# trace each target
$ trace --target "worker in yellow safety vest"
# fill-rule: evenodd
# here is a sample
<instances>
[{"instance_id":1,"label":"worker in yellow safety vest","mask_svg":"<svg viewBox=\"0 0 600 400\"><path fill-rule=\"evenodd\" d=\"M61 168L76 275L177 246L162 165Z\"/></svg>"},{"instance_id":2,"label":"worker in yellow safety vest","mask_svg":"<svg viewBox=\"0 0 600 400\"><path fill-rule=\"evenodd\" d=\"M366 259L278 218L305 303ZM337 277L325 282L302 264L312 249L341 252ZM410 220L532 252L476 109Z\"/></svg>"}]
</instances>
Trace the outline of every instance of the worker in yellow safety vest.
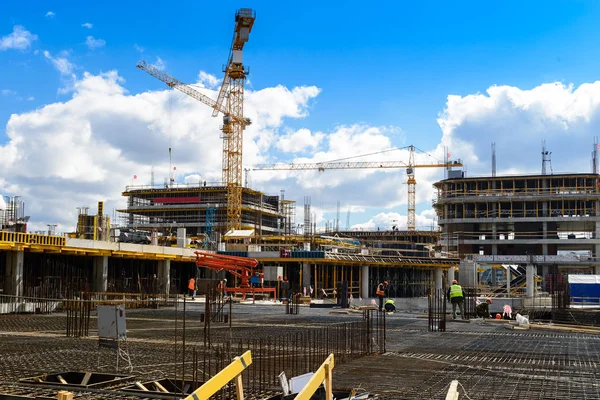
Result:
<instances>
[{"instance_id":1,"label":"worker in yellow safety vest","mask_svg":"<svg viewBox=\"0 0 600 400\"><path fill-rule=\"evenodd\" d=\"M379 300L379 311L383 311L383 302L385 295L385 290L388 286L388 282L384 281L378 285L376 292L376 294Z\"/></svg>"},{"instance_id":2,"label":"worker in yellow safety vest","mask_svg":"<svg viewBox=\"0 0 600 400\"><path fill-rule=\"evenodd\" d=\"M456 306L458 305L462 319L467 319L464 310L464 298L462 288L458 283L457 280L453 280L450 288L448 289L447 296L448 301L450 301L452 305L452 315L453 319L456 319Z\"/></svg>"}]
</instances>

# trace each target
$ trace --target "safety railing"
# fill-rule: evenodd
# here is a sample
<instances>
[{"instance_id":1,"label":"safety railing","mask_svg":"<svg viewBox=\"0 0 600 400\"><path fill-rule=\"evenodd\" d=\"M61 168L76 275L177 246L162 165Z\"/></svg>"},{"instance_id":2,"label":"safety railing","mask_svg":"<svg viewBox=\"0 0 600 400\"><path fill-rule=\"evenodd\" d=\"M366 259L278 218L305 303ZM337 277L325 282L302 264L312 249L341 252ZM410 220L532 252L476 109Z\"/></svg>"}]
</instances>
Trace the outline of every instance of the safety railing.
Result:
<instances>
[{"instance_id":1,"label":"safety railing","mask_svg":"<svg viewBox=\"0 0 600 400\"><path fill-rule=\"evenodd\" d=\"M536 195L543 196L562 196L575 195L600 194L596 186L585 186L581 187L564 187L542 188L519 188L501 189L463 190L459 189L455 190L446 190L439 192L434 199L434 203L448 199L468 197L503 197L526 196L532 196Z\"/></svg>"},{"instance_id":2,"label":"safety railing","mask_svg":"<svg viewBox=\"0 0 600 400\"><path fill-rule=\"evenodd\" d=\"M489 231L481 231L479 232L459 232L449 235L441 235L440 240L443 241L461 240L459 241L472 240L502 240L507 241L537 239L568 240L579 239L597 239L596 232L575 232L553 231L547 231L545 234L539 231L523 232L498 232L494 233Z\"/></svg>"},{"instance_id":3,"label":"safety railing","mask_svg":"<svg viewBox=\"0 0 600 400\"><path fill-rule=\"evenodd\" d=\"M600 308L600 297L584 296L570 296L570 308Z\"/></svg>"},{"instance_id":4,"label":"safety railing","mask_svg":"<svg viewBox=\"0 0 600 400\"><path fill-rule=\"evenodd\" d=\"M23 244L38 244L42 245L63 246L66 244L66 239L62 236L56 236L36 234L24 233L18 232L0 231L0 242L9 242Z\"/></svg>"},{"instance_id":5,"label":"safety railing","mask_svg":"<svg viewBox=\"0 0 600 400\"><path fill-rule=\"evenodd\" d=\"M557 217L565 218L584 217L597 216L597 212L592 208L581 209L569 208L564 209L560 208L551 209L545 212L541 209L535 210L524 210L515 206L512 210L510 209L493 210L489 209L481 209L475 210L471 209L462 211L463 210L449 210L446 214L440 215L440 219L475 218L528 218Z\"/></svg>"},{"instance_id":6,"label":"safety railing","mask_svg":"<svg viewBox=\"0 0 600 400\"><path fill-rule=\"evenodd\" d=\"M100 293L76 292L69 296L61 298L55 298L7 295L0 295L0 314L44 314L68 310L74 307L79 308L79 302L87 304L85 307L95 308L98 305L123 304L129 309L138 308L155 308L172 305L176 302L176 298L162 294L152 295L125 293ZM73 303L76 299L77 305Z\"/></svg>"}]
</instances>

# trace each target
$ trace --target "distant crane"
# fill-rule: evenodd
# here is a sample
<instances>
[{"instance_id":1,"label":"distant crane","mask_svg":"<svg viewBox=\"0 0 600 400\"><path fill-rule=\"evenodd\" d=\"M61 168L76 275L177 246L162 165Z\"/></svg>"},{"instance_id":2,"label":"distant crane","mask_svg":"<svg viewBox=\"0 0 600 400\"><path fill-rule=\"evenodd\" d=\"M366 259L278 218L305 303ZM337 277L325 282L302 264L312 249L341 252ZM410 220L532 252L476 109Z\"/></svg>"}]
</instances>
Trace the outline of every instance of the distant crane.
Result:
<instances>
[{"instance_id":1,"label":"distant crane","mask_svg":"<svg viewBox=\"0 0 600 400\"><path fill-rule=\"evenodd\" d=\"M227 185L227 230L241 229L242 195L242 159L243 131L247 125L251 124L250 119L243 116L244 85L248 71L242 64L242 55L244 44L248 41L255 19L255 12L247 8L241 8L235 14L235 26L228 61L223 71L225 75L216 101L201 93L197 90L163 72L158 68L144 61L139 62L137 67L165 83L170 87L176 89L201 102L213 108L213 116L217 116L219 112L224 115L222 128L223 136L222 181ZM226 105L222 104L227 97Z\"/></svg>"},{"instance_id":2,"label":"distant crane","mask_svg":"<svg viewBox=\"0 0 600 400\"><path fill-rule=\"evenodd\" d=\"M316 163L282 164L283 163L269 164L258 164L253 167L254 170L317 170L322 172L326 170L339 169L378 169L401 168L406 169L408 177L408 220L407 222L408 230L413 231L416 229L415 207L416 201L416 181L414 171L415 168L440 168L463 167L461 160L448 161L444 163L422 164L415 164L414 158L415 146L408 146L409 152L409 159L408 163L400 161L379 161L369 162L339 161Z\"/></svg>"}]
</instances>

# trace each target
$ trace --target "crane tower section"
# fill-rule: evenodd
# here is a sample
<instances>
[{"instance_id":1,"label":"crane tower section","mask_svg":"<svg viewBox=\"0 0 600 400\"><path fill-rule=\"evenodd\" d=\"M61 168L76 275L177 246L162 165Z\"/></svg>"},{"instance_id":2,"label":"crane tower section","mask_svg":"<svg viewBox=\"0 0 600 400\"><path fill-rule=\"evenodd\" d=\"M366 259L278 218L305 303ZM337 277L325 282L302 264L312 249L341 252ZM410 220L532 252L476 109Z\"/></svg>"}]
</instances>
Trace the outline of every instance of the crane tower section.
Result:
<instances>
[{"instance_id":1,"label":"crane tower section","mask_svg":"<svg viewBox=\"0 0 600 400\"><path fill-rule=\"evenodd\" d=\"M244 45L248 40L255 20L255 14L251 9L243 8L236 12L235 18L236 22L230 54L229 61L225 69L224 81L217 100L217 105L226 96L229 113L224 117L223 132L224 146L227 145L227 160L223 159L223 178L227 185L228 196L227 223L228 229L240 229L241 225L242 195L242 174L243 131L245 127L244 118L244 85L248 70L244 67L242 53Z\"/></svg>"}]
</instances>

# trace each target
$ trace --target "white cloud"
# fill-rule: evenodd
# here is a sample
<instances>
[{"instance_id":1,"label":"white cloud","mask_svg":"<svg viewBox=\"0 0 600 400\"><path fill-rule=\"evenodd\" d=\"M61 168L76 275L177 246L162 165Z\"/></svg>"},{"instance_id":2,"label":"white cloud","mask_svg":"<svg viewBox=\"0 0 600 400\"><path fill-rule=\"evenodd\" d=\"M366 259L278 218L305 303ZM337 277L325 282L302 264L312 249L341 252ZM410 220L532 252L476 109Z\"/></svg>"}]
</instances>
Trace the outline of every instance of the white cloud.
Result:
<instances>
[{"instance_id":1,"label":"white cloud","mask_svg":"<svg viewBox=\"0 0 600 400\"><path fill-rule=\"evenodd\" d=\"M401 230L407 230L408 219L406 214L402 214L394 212L389 212L387 213L380 213L363 223L352 225L351 230L361 231L378 230L390 230L394 229ZM437 226L435 212L432 210L427 210L415 216L415 224L417 230L436 230Z\"/></svg>"},{"instance_id":2,"label":"white cloud","mask_svg":"<svg viewBox=\"0 0 600 400\"><path fill-rule=\"evenodd\" d=\"M34 96L30 96L26 99L29 101L31 101L35 100L35 97Z\"/></svg>"},{"instance_id":3,"label":"white cloud","mask_svg":"<svg viewBox=\"0 0 600 400\"><path fill-rule=\"evenodd\" d=\"M593 136L600 132L600 82L587 83L577 87L556 82L540 85L528 90L507 86L492 86L483 94L464 96L448 96L446 108L437 119L443 133L443 144L450 146L452 155L466 160L470 173L491 174L491 141L496 143L498 173L509 171L513 173L541 173L541 141L546 140L548 150L553 152L553 172L581 172L590 171L590 153L593 146Z\"/></svg>"},{"instance_id":4,"label":"white cloud","mask_svg":"<svg viewBox=\"0 0 600 400\"><path fill-rule=\"evenodd\" d=\"M55 14L54 12L50 11L48 11L45 15L45 17L52 18L54 18Z\"/></svg>"},{"instance_id":5,"label":"white cloud","mask_svg":"<svg viewBox=\"0 0 600 400\"><path fill-rule=\"evenodd\" d=\"M279 138L276 144L277 148L282 151L291 153L304 151L310 149L315 149L321 142L325 135L320 132L312 133L309 129L303 128L296 131L292 131Z\"/></svg>"},{"instance_id":6,"label":"white cloud","mask_svg":"<svg viewBox=\"0 0 600 400\"><path fill-rule=\"evenodd\" d=\"M132 185L132 175L138 175L135 184L149 184L151 166L155 166L155 183L161 183L168 174L168 150L170 140L178 180L215 182L221 180L221 159L220 118L212 118L210 108L176 91L165 90L129 95L122 80L115 71L99 75L85 74L74 83L72 97L64 102L53 103L26 113L12 115L6 126L7 142L0 147L0 192L21 195L26 201L33 220L42 224L59 222L66 230L74 228L78 206L87 205L93 206L98 200L105 200L107 210L126 205L121 193L126 185ZM247 129L245 143L255 143L256 138L270 136L282 126L256 120L256 124ZM275 104L256 100L245 108L250 115L259 115L255 107L268 108ZM259 147L255 144L244 146L245 158L258 159ZM282 121L287 115L264 114L274 121ZM202 147L212 151L200 151L189 143L202 143ZM215 99L216 91L201 89ZM260 91L247 94L261 98ZM305 112L294 108L296 114ZM299 99L305 97L296 92ZM49 59L56 59L48 53Z\"/></svg>"},{"instance_id":7,"label":"white cloud","mask_svg":"<svg viewBox=\"0 0 600 400\"><path fill-rule=\"evenodd\" d=\"M278 87L266 88L256 92L250 97L249 101L262 102L269 102L275 109L263 110L259 109L261 120L272 125L282 122L277 119L284 115L299 118L306 116L307 112L306 106L309 100L315 97L320 93L321 89L314 86L309 86L297 87L291 90L278 84Z\"/></svg>"},{"instance_id":8,"label":"white cloud","mask_svg":"<svg viewBox=\"0 0 600 400\"><path fill-rule=\"evenodd\" d=\"M155 61L154 66L160 70L164 70L166 67L166 62L164 61L159 57L156 58L156 63Z\"/></svg>"},{"instance_id":9,"label":"white cloud","mask_svg":"<svg viewBox=\"0 0 600 400\"><path fill-rule=\"evenodd\" d=\"M87 36L86 40L86 44L87 46L90 50L94 50L105 46L106 45L106 41L102 39L97 39L92 36Z\"/></svg>"},{"instance_id":10,"label":"white cloud","mask_svg":"<svg viewBox=\"0 0 600 400\"><path fill-rule=\"evenodd\" d=\"M61 79L63 83L63 87L59 88L58 91L59 94L65 94L73 90L76 80L76 76L74 72L76 66L68 60L69 53L65 51L61 51L57 56L53 56L50 52L45 50L43 54L46 60L50 62L53 66L61 75Z\"/></svg>"},{"instance_id":11,"label":"white cloud","mask_svg":"<svg viewBox=\"0 0 600 400\"><path fill-rule=\"evenodd\" d=\"M374 153L380 153L351 159L355 161L377 161L408 160L408 150L402 150L393 152L381 153L383 150L388 150L393 147L391 138L397 130L389 127L376 127L360 124L348 126L338 126L332 132L315 134L316 140L323 143L323 149L314 153L309 157L295 157L291 159L279 160L267 160L288 163L316 163L344 159L355 156ZM389 170L381 171L365 169L355 170L329 170L321 172L315 170L303 171L269 171L255 172L254 181L265 183L289 179L295 180L295 184L304 189L319 190L325 188L343 187L351 182L365 184L365 178L374 179L370 176L377 174L378 179L384 180L389 173L396 174L396 170ZM285 135L276 139L276 147L282 151L281 142L286 146L291 142L287 140L289 136ZM389 197L379 199L389 201ZM299 137L307 137L305 133ZM304 143L312 143L309 139Z\"/></svg>"},{"instance_id":12,"label":"white cloud","mask_svg":"<svg viewBox=\"0 0 600 400\"><path fill-rule=\"evenodd\" d=\"M60 224L72 226L76 218L75 207L105 199L108 209L125 204L120 194L135 173L139 176L135 184L149 184L151 164L155 166L155 182L159 184L168 173L168 149L170 135L178 180L188 182L218 182L221 177L221 159L220 118L211 118L210 108L176 91L166 90L129 95L116 71L100 75L86 74L74 82L72 99L11 117L6 129L9 140L0 149L0 192L24 195L34 219L52 221L61 216ZM451 155L466 160L470 173L489 173L490 141L496 141L498 153L498 173L540 172L540 142L545 138L553 157L553 171L588 171L593 136L600 132L600 82L576 87L550 83L526 90L506 86L492 87L484 94L448 97L448 103L438 119L441 130L440 145L426 151L432 155L417 153L416 164L431 164L443 159L443 145L449 146ZM392 147L406 145L398 127L364 125L340 125L322 132L302 128L293 130L284 125L286 118L303 118L321 89L313 86L292 88L277 86L246 93L245 115L254 121L244 132L244 168L263 162L320 162L346 158L361 154L376 153L355 161L408 161L408 149L382 152ZM405 169L380 170L251 172L252 188L275 194L285 187L286 198L298 201L297 224L302 223L302 200L306 195L312 198L312 211L318 222L334 218L338 199L342 210L340 225L345 227L345 210L350 206L355 229L389 229L395 220L399 229L406 229L407 186ZM415 171L417 182L417 228L430 230L436 218L430 204L434 194L432 183L443 178L443 168L422 168ZM198 90L216 99L218 85L209 86L212 79L206 74L198 79L206 85ZM307 150L310 154L299 157L285 151ZM203 152L189 143L202 143ZM61 69L72 75L73 66ZM61 57L44 54L51 61Z\"/></svg>"},{"instance_id":13,"label":"white cloud","mask_svg":"<svg viewBox=\"0 0 600 400\"><path fill-rule=\"evenodd\" d=\"M196 83L202 87L204 87L212 89L220 88L221 82L217 77L204 71L200 71L198 75L198 82Z\"/></svg>"},{"instance_id":14,"label":"white cloud","mask_svg":"<svg viewBox=\"0 0 600 400\"><path fill-rule=\"evenodd\" d=\"M28 31L22 26L17 25L13 27L13 31L12 33L2 37L0 37L0 50L6 50L10 49L23 50L30 48L32 42L38 39L38 36Z\"/></svg>"},{"instance_id":15,"label":"white cloud","mask_svg":"<svg viewBox=\"0 0 600 400\"><path fill-rule=\"evenodd\" d=\"M80 26L87 28L87 29L91 29L93 28L93 24L92 24L88 22L84 23Z\"/></svg>"},{"instance_id":16,"label":"white cloud","mask_svg":"<svg viewBox=\"0 0 600 400\"><path fill-rule=\"evenodd\" d=\"M135 50L141 53L143 53L145 49L137 44L132 45L134 46Z\"/></svg>"},{"instance_id":17,"label":"white cloud","mask_svg":"<svg viewBox=\"0 0 600 400\"><path fill-rule=\"evenodd\" d=\"M15 95L16 93L15 91L8 89L2 89L0 92L3 96Z\"/></svg>"},{"instance_id":18,"label":"white cloud","mask_svg":"<svg viewBox=\"0 0 600 400\"><path fill-rule=\"evenodd\" d=\"M67 58L68 53L64 52L60 52L59 56L54 56L48 51L43 51L44 56L62 75L72 75L73 71L75 67Z\"/></svg>"}]
</instances>

